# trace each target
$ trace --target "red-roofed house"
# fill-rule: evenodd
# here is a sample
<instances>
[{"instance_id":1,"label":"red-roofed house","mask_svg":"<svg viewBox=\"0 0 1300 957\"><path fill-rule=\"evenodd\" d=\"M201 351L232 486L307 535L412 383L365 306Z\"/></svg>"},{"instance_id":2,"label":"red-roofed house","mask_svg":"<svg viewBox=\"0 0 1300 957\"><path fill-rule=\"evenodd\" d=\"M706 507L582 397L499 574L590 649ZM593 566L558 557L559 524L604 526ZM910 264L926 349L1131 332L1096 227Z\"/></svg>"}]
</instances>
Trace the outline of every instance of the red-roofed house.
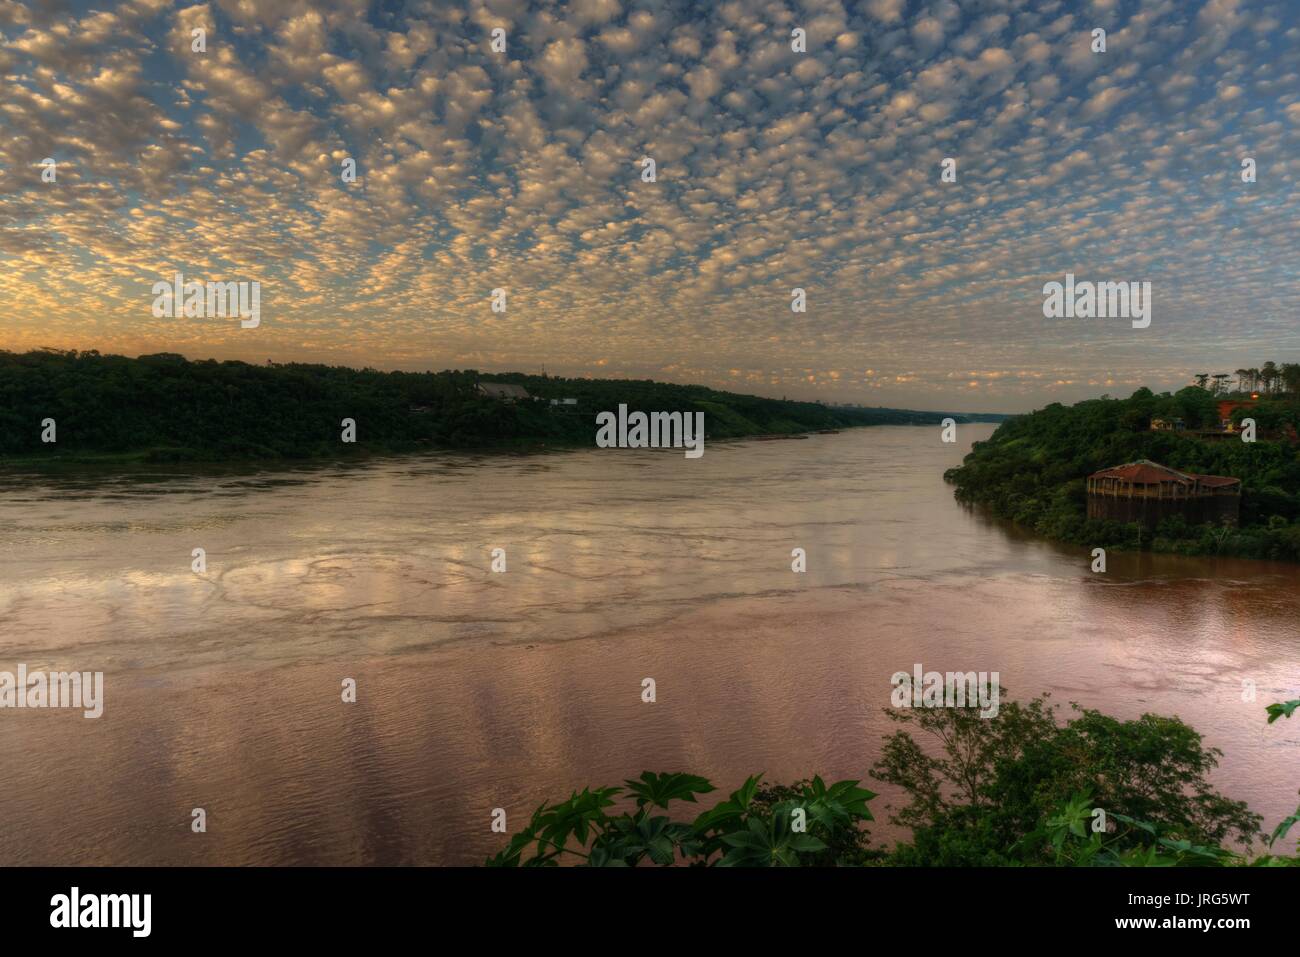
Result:
<instances>
[{"instance_id":1,"label":"red-roofed house","mask_svg":"<svg viewBox=\"0 0 1300 957\"><path fill-rule=\"evenodd\" d=\"M1193 524L1208 523L1237 525L1241 486L1238 478L1182 472L1148 460L1139 461L1098 471L1087 478L1088 516L1127 522L1138 521L1152 528L1169 515L1180 514Z\"/></svg>"}]
</instances>

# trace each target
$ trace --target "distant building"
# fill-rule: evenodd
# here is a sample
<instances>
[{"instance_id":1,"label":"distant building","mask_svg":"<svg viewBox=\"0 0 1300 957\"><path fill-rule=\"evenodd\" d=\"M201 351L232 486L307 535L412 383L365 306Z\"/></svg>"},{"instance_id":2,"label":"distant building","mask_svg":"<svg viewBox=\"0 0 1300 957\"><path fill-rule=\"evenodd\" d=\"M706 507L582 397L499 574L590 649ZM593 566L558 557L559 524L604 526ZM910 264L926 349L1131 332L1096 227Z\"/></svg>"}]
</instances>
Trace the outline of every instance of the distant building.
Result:
<instances>
[{"instance_id":1,"label":"distant building","mask_svg":"<svg viewBox=\"0 0 1300 957\"><path fill-rule=\"evenodd\" d=\"M1136 462L1101 470L1087 478L1087 517L1125 522L1138 522L1152 529L1163 519L1172 515L1181 515L1191 524L1209 523L1236 526L1238 522L1241 486L1240 480L1234 477L1185 473L1145 459Z\"/></svg>"},{"instance_id":2,"label":"distant building","mask_svg":"<svg viewBox=\"0 0 1300 957\"><path fill-rule=\"evenodd\" d=\"M1223 431L1236 431L1232 421L1232 413L1238 409L1250 409L1255 407L1258 403L1256 399L1232 399L1218 401L1218 414Z\"/></svg>"},{"instance_id":3,"label":"distant building","mask_svg":"<svg viewBox=\"0 0 1300 957\"><path fill-rule=\"evenodd\" d=\"M515 384L489 383L478 383L476 387L480 394L506 402L515 402L532 398L523 387Z\"/></svg>"},{"instance_id":4,"label":"distant building","mask_svg":"<svg viewBox=\"0 0 1300 957\"><path fill-rule=\"evenodd\" d=\"M1184 431L1186 427L1183 418L1166 419L1152 418L1150 425L1150 431Z\"/></svg>"}]
</instances>

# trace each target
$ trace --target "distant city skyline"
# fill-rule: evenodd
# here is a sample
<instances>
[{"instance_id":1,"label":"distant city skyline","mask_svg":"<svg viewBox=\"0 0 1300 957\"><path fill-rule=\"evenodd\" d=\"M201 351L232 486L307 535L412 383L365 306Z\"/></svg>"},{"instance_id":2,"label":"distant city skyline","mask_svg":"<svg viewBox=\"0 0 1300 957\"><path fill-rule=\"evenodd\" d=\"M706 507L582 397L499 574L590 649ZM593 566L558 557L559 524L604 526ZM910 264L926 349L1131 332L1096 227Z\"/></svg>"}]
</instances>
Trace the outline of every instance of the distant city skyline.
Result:
<instances>
[{"instance_id":1,"label":"distant city skyline","mask_svg":"<svg viewBox=\"0 0 1300 957\"><path fill-rule=\"evenodd\" d=\"M1281 0L1103 0L1032 3L932 0L694 3L641 0L414 2L247 0L23 3L0 1L0 349L57 348L359 366L653 379L831 403L1008 413L1134 389L1177 390L1195 375L1300 359L1300 197L1300 9ZM261 321L252 329L229 317L155 317L151 287L180 273L192 280L260 283ZM1096 282L1150 282L1151 320L1045 318L1043 286L1069 277ZM793 289L805 290L806 312L791 311ZM505 311L492 311L493 290L505 290Z\"/></svg>"}]
</instances>

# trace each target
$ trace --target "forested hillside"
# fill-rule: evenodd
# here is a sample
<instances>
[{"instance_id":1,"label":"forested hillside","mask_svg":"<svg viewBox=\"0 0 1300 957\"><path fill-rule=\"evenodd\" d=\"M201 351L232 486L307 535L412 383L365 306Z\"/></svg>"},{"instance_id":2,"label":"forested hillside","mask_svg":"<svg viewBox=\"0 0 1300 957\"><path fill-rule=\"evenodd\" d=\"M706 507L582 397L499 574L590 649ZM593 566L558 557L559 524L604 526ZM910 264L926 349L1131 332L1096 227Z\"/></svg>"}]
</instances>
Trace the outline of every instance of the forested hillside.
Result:
<instances>
[{"instance_id":1,"label":"forested hillside","mask_svg":"<svg viewBox=\"0 0 1300 957\"><path fill-rule=\"evenodd\" d=\"M976 443L963 465L946 473L961 500L986 504L999 515L1029 527L1050 538L1093 547L1128 547L1202 554L1211 553L1300 560L1300 447L1282 438L1246 443L1237 438L1210 441L1185 432L1149 430L1153 418L1182 419L1189 430L1208 429L1217 424L1217 398L1207 390L1192 386L1171 395L1140 389L1128 399L1094 399L1068 407L1056 404L1003 423L988 441ZM1188 525L1180 518L1167 519L1152 537L1135 526L1087 519L1085 480L1093 471L1146 458L1182 471L1232 476L1242 479L1241 528L1234 530ZM1266 434L1300 423L1300 399L1276 395L1249 411Z\"/></svg>"},{"instance_id":2,"label":"forested hillside","mask_svg":"<svg viewBox=\"0 0 1300 957\"><path fill-rule=\"evenodd\" d=\"M470 370L412 373L299 364L254 365L233 361L190 361L170 353L138 358L46 350L21 354L0 352L0 456L26 464L44 458L115 456L154 461L213 461L294 458L428 449L503 448L594 444L595 414L625 403L633 410L703 412L708 439L882 424L937 424L945 413L881 409L852 409L734 394L706 388L645 381L572 379L517 375L489 375ZM506 402L477 393L478 382L518 383L542 401ZM357 422L357 442L349 446L339 441L344 418ZM42 420L55 420L57 442L41 443ZM577 398L577 405L551 406L550 399Z\"/></svg>"}]
</instances>

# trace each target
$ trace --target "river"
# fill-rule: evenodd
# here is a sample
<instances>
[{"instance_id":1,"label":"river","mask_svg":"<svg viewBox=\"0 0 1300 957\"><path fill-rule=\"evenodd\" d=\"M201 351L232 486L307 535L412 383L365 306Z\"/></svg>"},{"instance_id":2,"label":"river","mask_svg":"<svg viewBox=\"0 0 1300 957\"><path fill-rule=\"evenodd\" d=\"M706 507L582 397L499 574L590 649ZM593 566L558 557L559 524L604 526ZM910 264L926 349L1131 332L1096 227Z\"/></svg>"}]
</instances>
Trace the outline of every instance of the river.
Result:
<instances>
[{"instance_id":1,"label":"river","mask_svg":"<svg viewBox=\"0 0 1300 957\"><path fill-rule=\"evenodd\" d=\"M96 720L61 709L0 710L0 864L474 864L504 844L489 826L498 807L514 831L540 801L651 770L687 770L710 777L725 794L756 770L779 782L810 775L860 778L881 794L872 807L882 822L898 795L866 778L889 722L890 675L902 669L998 671L1005 699L1044 692L1127 719L1148 711L1179 715L1225 753L1211 781L1274 824L1297 806L1300 728L1295 719L1265 725L1263 704L1300 695L1300 568L1245 560L1110 555L1107 575L1092 574L1087 550L1044 543L955 502L941 475L993 427L975 424L944 445L938 428L875 427L793 441L711 443L700 460L665 451L590 450L530 456L432 455L238 475L199 471L56 476L0 475L0 667L104 672L104 714ZM807 572L792 572L792 549L806 550ZM655 679L655 702L641 700L645 677ZM192 830L194 809L204 809L206 832ZM342 700L345 680L356 682L356 703ZM872 829L880 841L899 836L885 824ZM191 569L201 547L207 570Z\"/></svg>"}]
</instances>

